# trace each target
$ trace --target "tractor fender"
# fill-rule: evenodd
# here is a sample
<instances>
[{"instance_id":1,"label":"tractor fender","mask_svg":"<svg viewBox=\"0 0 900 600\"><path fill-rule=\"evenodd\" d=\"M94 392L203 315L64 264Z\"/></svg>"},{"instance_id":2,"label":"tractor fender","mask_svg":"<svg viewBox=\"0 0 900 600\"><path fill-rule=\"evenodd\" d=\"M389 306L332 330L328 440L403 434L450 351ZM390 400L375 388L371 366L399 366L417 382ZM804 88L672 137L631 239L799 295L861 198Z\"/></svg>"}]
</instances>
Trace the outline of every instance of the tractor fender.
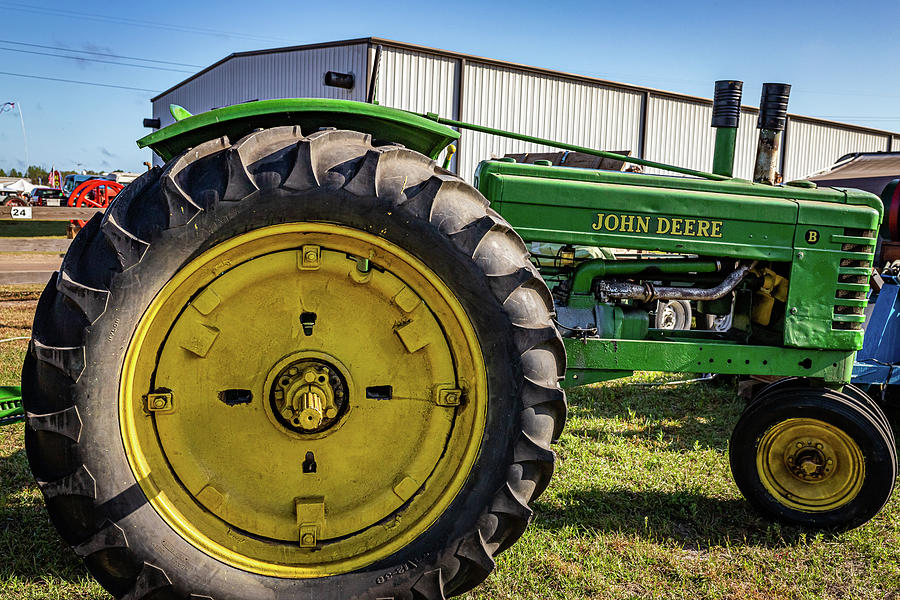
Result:
<instances>
[{"instance_id":1,"label":"tractor fender","mask_svg":"<svg viewBox=\"0 0 900 600\"><path fill-rule=\"evenodd\" d=\"M389 107L347 100L298 98L265 100L233 105L186 117L137 141L139 148L149 147L165 161L190 148L209 140L224 136L236 141L256 129L298 124L304 133L311 133L323 127L331 127L367 133L379 140L401 144L435 160L443 149L459 137L458 132L417 114Z\"/></svg>"}]
</instances>

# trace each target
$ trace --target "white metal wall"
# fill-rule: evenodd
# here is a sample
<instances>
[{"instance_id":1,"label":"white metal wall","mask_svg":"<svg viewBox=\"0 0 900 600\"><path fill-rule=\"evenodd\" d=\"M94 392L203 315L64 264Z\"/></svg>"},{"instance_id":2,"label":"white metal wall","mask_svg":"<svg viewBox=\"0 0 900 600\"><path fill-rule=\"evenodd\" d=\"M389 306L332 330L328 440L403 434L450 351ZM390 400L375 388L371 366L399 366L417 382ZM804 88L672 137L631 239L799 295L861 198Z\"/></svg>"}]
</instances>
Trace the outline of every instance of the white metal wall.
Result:
<instances>
[{"instance_id":1,"label":"white metal wall","mask_svg":"<svg viewBox=\"0 0 900 600\"><path fill-rule=\"evenodd\" d=\"M159 118L163 127L174 122L168 110L169 104L178 104L195 114L212 109L255 100L302 97L318 97L357 100L365 100L367 71L367 44L351 45L235 57L202 74L153 102L153 118ZM355 74L355 87L349 90L324 85L324 74L328 71ZM158 164L159 158L154 155L154 162Z\"/></svg>"},{"instance_id":2,"label":"white metal wall","mask_svg":"<svg viewBox=\"0 0 900 600\"><path fill-rule=\"evenodd\" d=\"M634 156L638 153L640 127L641 93L494 66L466 62L463 84L464 92L461 120L472 123L604 150L630 150ZM460 175L470 180L479 161L509 153L553 151L552 148L464 130L460 143Z\"/></svg>"},{"instance_id":3,"label":"white metal wall","mask_svg":"<svg viewBox=\"0 0 900 600\"><path fill-rule=\"evenodd\" d=\"M786 163L783 173L787 180L802 178L827 168L843 155L851 152L884 151L888 149L888 136L868 132L856 131L842 127L791 119L788 125L787 138Z\"/></svg>"},{"instance_id":4,"label":"white metal wall","mask_svg":"<svg viewBox=\"0 0 900 600\"><path fill-rule=\"evenodd\" d=\"M433 112L445 118L459 119L459 75L460 63L458 59L392 48L383 48L377 77L376 98L379 104L420 113ZM451 170L456 170L458 157L454 157L450 166ZM371 53L374 59L374 49Z\"/></svg>"},{"instance_id":5,"label":"white metal wall","mask_svg":"<svg viewBox=\"0 0 900 600\"><path fill-rule=\"evenodd\" d=\"M424 54L401 49L383 48L379 70L376 94L379 104L420 113L433 112L445 117L458 118L458 79L459 61L453 58Z\"/></svg>"},{"instance_id":6,"label":"white metal wall","mask_svg":"<svg viewBox=\"0 0 900 600\"><path fill-rule=\"evenodd\" d=\"M705 171L711 170L715 133L710 126L711 105L702 101L541 73L512 66L503 66L416 50L383 45L377 84L377 98L381 104L422 113L430 112L472 123L605 150L629 150L634 157L640 154L642 110L646 110L646 129L643 133L645 158ZM375 48L367 43L236 56L154 101L153 114L164 126L174 122L167 109L170 103L180 104L193 113L252 100L288 97L318 97L366 100L366 82ZM801 178L831 165L838 156L855 151L887 150L891 135L804 119L790 121L787 133L786 163L778 168L788 179ZM553 151L549 148L463 130L457 157L459 174L470 181L480 160L511 153ZM756 110L743 110L736 148L735 177L751 178L757 138ZM353 72L357 83L352 90L324 86L325 71ZM892 148L900 151L900 137L894 136Z\"/></svg>"},{"instance_id":7,"label":"white metal wall","mask_svg":"<svg viewBox=\"0 0 900 600\"><path fill-rule=\"evenodd\" d=\"M758 111L742 109L740 119L736 145L733 176L745 179L752 179L758 138L758 131L756 127L758 118ZM704 170L708 171L712 169L711 161ZM711 123L707 123L708 128Z\"/></svg>"},{"instance_id":8,"label":"white metal wall","mask_svg":"<svg viewBox=\"0 0 900 600\"><path fill-rule=\"evenodd\" d=\"M648 108L646 142L646 159L709 172L712 168L715 143L715 129L711 128L712 106L706 103L650 94ZM752 177L757 138L756 124L758 115L756 110L742 109L735 148L734 176L747 179ZM666 174L671 172L647 167L646 173Z\"/></svg>"}]
</instances>

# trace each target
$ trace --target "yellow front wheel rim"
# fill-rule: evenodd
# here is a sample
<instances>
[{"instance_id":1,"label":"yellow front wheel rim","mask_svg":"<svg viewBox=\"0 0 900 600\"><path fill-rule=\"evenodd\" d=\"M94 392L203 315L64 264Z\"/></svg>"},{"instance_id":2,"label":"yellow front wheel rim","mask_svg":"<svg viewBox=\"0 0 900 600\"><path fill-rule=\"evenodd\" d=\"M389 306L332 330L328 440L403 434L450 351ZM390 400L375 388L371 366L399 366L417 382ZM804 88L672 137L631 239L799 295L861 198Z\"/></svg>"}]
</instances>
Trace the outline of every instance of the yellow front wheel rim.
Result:
<instances>
[{"instance_id":1,"label":"yellow front wheel rim","mask_svg":"<svg viewBox=\"0 0 900 600\"><path fill-rule=\"evenodd\" d=\"M863 454L857 443L843 430L827 422L810 418L792 418L780 422L768 429L760 439L757 449L756 465L760 481L777 502L787 507L806 512L821 512L834 510L846 505L854 499L862 488L865 478L865 464Z\"/></svg>"},{"instance_id":2,"label":"yellow front wheel rim","mask_svg":"<svg viewBox=\"0 0 900 600\"><path fill-rule=\"evenodd\" d=\"M124 448L135 477L157 513L183 538L207 554L230 565L259 574L292 578L319 577L349 572L389 556L414 541L445 512L460 491L477 457L485 427L487 395L484 362L473 326L455 295L427 265L391 242L356 229L325 223L292 223L253 230L211 248L177 272L153 300L138 323L124 358L118 404Z\"/></svg>"}]
</instances>

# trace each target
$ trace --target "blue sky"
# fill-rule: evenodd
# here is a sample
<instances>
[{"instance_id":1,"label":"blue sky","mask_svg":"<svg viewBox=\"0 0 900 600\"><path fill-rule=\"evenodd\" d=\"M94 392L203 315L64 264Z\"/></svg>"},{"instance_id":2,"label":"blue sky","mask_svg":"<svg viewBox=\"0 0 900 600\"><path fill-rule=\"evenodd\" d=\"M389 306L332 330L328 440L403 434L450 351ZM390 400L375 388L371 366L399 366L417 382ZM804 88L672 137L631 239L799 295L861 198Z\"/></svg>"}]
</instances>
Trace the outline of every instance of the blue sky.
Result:
<instances>
[{"instance_id":1,"label":"blue sky","mask_svg":"<svg viewBox=\"0 0 900 600\"><path fill-rule=\"evenodd\" d=\"M139 170L151 153L137 148L133 141L149 132L140 125L150 114L149 98L231 52L360 37L375 36L619 81L708 97L715 79L733 78L745 81L744 103L756 104L763 80L793 83L790 111L900 132L900 0L737 2L620 1L492 2L461 0L439 2L334 0L330 2L287 1L149 2L0 2L0 99L18 102L23 112L29 163L68 169ZM0 112L0 168L24 168L24 141L17 112ZM54 48L96 52L78 56L154 67L142 68L38 54L70 54ZM142 91L19 77L10 73L150 90Z\"/></svg>"}]
</instances>

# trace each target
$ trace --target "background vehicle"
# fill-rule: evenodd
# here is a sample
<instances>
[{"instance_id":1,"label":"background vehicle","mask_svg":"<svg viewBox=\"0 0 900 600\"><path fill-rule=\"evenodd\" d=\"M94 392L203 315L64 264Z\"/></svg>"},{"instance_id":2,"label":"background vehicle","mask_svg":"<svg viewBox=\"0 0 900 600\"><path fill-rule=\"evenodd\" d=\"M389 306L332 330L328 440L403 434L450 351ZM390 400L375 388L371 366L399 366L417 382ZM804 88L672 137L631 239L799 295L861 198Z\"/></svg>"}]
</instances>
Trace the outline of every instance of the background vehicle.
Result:
<instances>
[{"instance_id":1,"label":"background vehicle","mask_svg":"<svg viewBox=\"0 0 900 600\"><path fill-rule=\"evenodd\" d=\"M61 206L64 201L64 193L58 189L45 187L43 188L35 188L32 192L31 196L32 204L36 206Z\"/></svg>"},{"instance_id":2,"label":"background vehicle","mask_svg":"<svg viewBox=\"0 0 900 600\"><path fill-rule=\"evenodd\" d=\"M93 179L101 178L100 176L79 174L70 174L65 176L64 182L62 188L64 194L68 197L77 186L86 181Z\"/></svg>"},{"instance_id":3,"label":"background vehicle","mask_svg":"<svg viewBox=\"0 0 900 600\"><path fill-rule=\"evenodd\" d=\"M773 186L789 86L766 84L760 113L756 184L731 178L740 106L740 82L717 83L713 122L718 140L711 174L440 118L340 100L270 100L237 105L182 120L139 141L169 162L141 176L83 228L41 300L23 373L27 452L55 525L112 594L133 597L198 597L437 598L464 593L488 577L497 556L523 533L554 468L553 441L561 434L567 410L563 386L583 385L646 370L787 376L762 391L743 413L730 442L732 472L746 498L771 518L811 527L854 527L875 515L889 498L898 471L894 434L880 405L848 383L856 350L862 346L865 302L883 204L869 192L817 189L806 181ZM452 125L690 175L682 178L495 160L481 162L472 187L435 163L458 134ZM733 317L728 331L651 328L656 301L696 302L698 314ZM529 251L544 244L633 250L630 257L574 253L547 261Z\"/></svg>"}]
</instances>

